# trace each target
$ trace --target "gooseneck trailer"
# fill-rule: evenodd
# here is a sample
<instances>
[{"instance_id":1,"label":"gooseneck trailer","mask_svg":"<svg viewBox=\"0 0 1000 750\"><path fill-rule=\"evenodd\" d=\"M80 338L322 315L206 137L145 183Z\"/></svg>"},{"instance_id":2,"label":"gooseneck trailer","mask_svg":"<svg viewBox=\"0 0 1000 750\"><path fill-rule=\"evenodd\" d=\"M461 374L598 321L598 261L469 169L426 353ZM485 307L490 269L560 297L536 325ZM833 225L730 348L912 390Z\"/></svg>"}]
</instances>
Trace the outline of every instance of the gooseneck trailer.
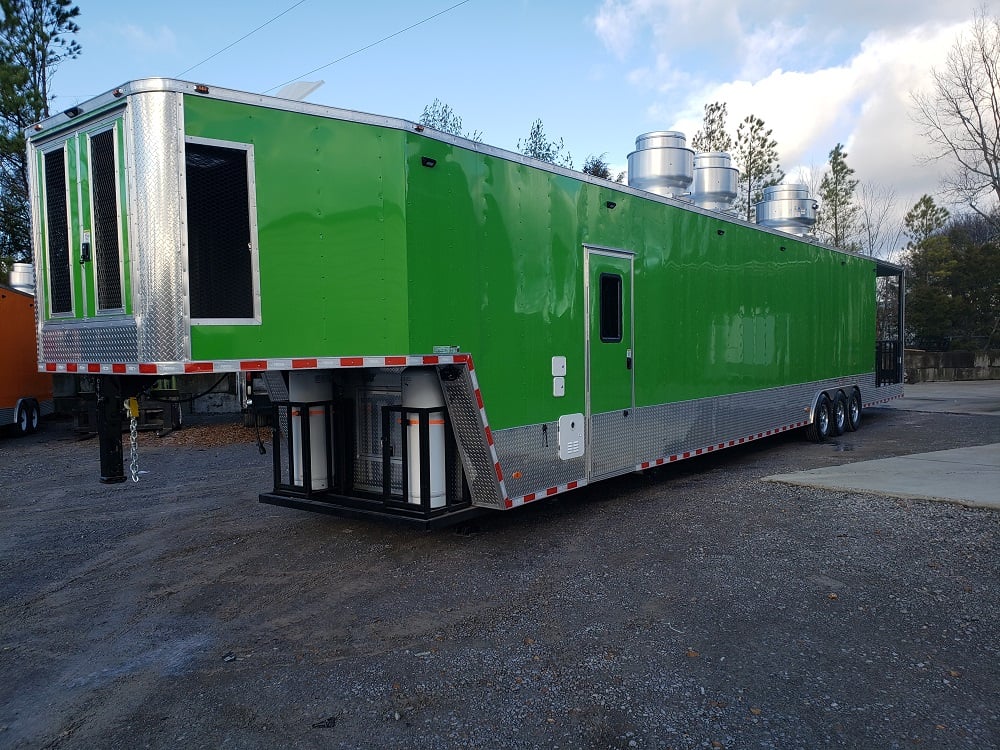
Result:
<instances>
[{"instance_id":1,"label":"gooseneck trailer","mask_svg":"<svg viewBox=\"0 0 1000 750\"><path fill-rule=\"evenodd\" d=\"M41 371L91 373L102 391L102 478L120 478L122 400L158 377L210 373L258 373L275 405L273 487L259 496L262 501L333 513L392 516L426 525L453 522L485 509L506 510L614 476L711 452L800 428L815 439L860 426L861 408L901 395L902 270L896 266L824 246L809 238L746 222L715 204L699 204L670 187L622 185L401 120L165 79L131 82L34 126L29 135ZM877 281L888 276L898 289L891 335L876 342ZM687 155L675 145L662 150L666 172Z\"/></svg>"}]
</instances>

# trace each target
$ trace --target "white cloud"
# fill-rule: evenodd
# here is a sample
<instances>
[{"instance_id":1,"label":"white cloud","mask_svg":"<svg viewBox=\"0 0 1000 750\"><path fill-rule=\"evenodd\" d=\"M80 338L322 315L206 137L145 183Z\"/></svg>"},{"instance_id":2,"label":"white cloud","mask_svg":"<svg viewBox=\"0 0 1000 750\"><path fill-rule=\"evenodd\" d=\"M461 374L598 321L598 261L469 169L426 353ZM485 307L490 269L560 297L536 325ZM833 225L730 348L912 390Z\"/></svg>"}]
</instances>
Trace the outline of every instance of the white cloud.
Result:
<instances>
[{"instance_id":1,"label":"white cloud","mask_svg":"<svg viewBox=\"0 0 1000 750\"><path fill-rule=\"evenodd\" d=\"M971 10L941 9L920 0L890 14L885 9L898 3L863 3L852 0L832 10L817 7L782 15L772 2L769 20L762 11L764 3L738 3L736 8L722 0L707 0L695 7L675 0L605 0L594 26L599 38L619 55L635 63L626 78L638 96L648 96L647 116L692 136L701 126L704 103L719 101L727 103L731 133L749 113L758 116L772 129L786 174L804 167L822 168L836 143L845 143L849 162L860 179L892 187L905 199L936 190L940 169L922 162L927 146L911 116L910 93L928 84L930 69L943 63L946 54L971 17ZM713 26L708 30L683 25L714 15ZM694 38L710 43L695 57ZM668 44L663 32L668 26L677 44ZM962 23L940 23L942 18L962 18ZM729 56L728 64L719 69L719 60ZM940 11L941 18L926 21L930 15Z\"/></svg>"}]
</instances>

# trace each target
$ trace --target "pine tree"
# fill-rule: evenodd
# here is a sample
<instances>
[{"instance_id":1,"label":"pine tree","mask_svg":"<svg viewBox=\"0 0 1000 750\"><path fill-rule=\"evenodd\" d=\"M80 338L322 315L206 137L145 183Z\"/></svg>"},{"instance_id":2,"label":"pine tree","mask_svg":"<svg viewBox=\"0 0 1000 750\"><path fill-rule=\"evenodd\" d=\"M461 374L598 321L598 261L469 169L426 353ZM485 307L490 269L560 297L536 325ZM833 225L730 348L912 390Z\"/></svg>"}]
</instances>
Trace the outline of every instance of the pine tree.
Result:
<instances>
[{"instance_id":1,"label":"pine tree","mask_svg":"<svg viewBox=\"0 0 1000 750\"><path fill-rule=\"evenodd\" d=\"M475 131L471 133L463 131L463 122L461 117L457 115L449 105L435 98L432 104L425 106L419 120L420 124L430 127L443 132L481 142L482 138L482 131Z\"/></svg>"},{"instance_id":2,"label":"pine tree","mask_svg":"<svg viewBox=\"0 0 1000 750\"><path fill-rule=\"evenodd\" d=\"M860 209L855 199L855 191L859 182L854 176L854 170L847 165L847 155L842 144L838 143L829 155L829 170L824 176L820 185L820 209L817 219L817 234L834 246L855 251L859 249L856 239Z\"/></svg>"},{"instance_id":3,"label":"pine tree","mask_svg":"<svg viewBox=\"0 0 1000 750\"><path fill-rule=\"evenodd\" d=\"M785 175L780 168L776 142L772 137L772 130L766 129L763 120L751 114L740 124L737 132L734 159L740 171L740 191L737 201L737 212L749 221L754 221L755 205L762 200L764 188L782 183Z\"/></svg>"},{"instance_id":4,"label":"pine tree","mask_svg":"<svg viewBox=\"0 0 1000 750\"><path fill-rule=\"evenodd\" d=\"M624 181L625 173L624 171L613 177L610 170L610 166L604 158L607 154L602 154L599 156L588 156L583 165L582 171L586 174L621 183Z\"/></svg>"},{"instance_id":5,"label":"pine tree","mask_svg":"<svg viewBox=\"0 0 1000 750\"><path fill-rule=\"evenodd\" d=\"M570 152L564 153L564 142L561 137L558 142L549 140L545 133L541 119L536 119L532 124L528 138L523 143L519 140L516 147L519 152L530 157L570 168L574 167Z\"/></svg>"},{"instance_id":6,"label":"pine tree","mask_svg":"<svg viewBox=\"0 0 1000 750\"><path fill-rule=\"evenodd\" d=\"M930 195L924 194L904 217L904 232L909 239L906 249L911 250L919 246L933 235L939 232L948 223L949 213L947 209L937 206Z\"/></svg>"},{"instance_id":7,"label":"pine tree","mask_svg":"<svg viewBox=\"0 0 1000 750\"><path fill-rule=\"evenodd\" d=\"M703 127L694 136L692 140L692 147L699 152L732 152L733 142L731 137L726 130L727 104L719 102L713 103L704 105L704 112Z\"/></svg>"},{"instance_id":8,"label":"pine tree","mask_svg":"<svg viewBox=\"0 0 1000 750\"><path fill-rule=\"evenodd\" d=\"M30 216L28 198L28 173L25 149L24 129L49 116L49 85L53 74L61 62L78 57L82 48L71 36L80 30L74 20L79 14L79 8L71 5L71 0L0 0L3 17L0 21L0 255L16 261L29 258L31 250Z\"/></svg>"}]
</instances>

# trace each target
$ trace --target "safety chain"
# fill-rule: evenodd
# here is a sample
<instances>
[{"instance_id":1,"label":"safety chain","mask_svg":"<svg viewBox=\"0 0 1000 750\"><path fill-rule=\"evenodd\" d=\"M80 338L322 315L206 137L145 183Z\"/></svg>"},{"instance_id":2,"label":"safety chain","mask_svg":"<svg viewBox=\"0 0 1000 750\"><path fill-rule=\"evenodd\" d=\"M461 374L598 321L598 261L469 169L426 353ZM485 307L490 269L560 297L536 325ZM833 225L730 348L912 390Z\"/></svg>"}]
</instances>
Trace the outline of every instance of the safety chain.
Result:
<instances>
[{"instance_id":1,"label":"safety chain","mask_svg":"<svg viewBox=\"0 0 1000 750\"><path fill-rule=\"evenodd\" d=\"M130 470L133 483L139 483L138 443L138 439L137 418L134 416L130 416L130 429L129 433L130 441Z\"/></svg>"}]
</instances>

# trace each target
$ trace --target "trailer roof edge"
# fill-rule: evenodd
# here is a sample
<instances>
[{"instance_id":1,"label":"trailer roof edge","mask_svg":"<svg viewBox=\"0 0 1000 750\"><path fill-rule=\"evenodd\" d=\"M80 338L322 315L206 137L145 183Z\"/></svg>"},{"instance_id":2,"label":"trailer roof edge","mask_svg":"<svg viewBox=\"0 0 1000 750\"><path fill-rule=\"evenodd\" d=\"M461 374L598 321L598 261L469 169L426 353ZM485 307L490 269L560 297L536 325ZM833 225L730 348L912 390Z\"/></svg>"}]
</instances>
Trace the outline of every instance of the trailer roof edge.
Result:
<instances>
[{"instance_id":1,"label":"trailer roof edge","mask_svg":"<svg viewBox=\"0 0 1000 750\"><path fill-rule=\"evenodd\" d=\"M103 112L116 102L136 94L166 92L205 97L371 125L409 132L471 150L529 166L627 195L631 195L707 216L726 223L748 226L784 239L789 238L833 252L855 257L867 258L875 262L877 275L895 275L902 268L871 256L865 256L826 244L814 237L793 235L748 221L732 213L708 210L681 199L666 197L569 168L536 159L523 154L444 132L401 118L378 115L321 104L317 104L165 77L150 77L126 82L105 93L98 95L25 129L26 140L37 141L63 129L79 116Z\"/></svg>"}]
</instances>

